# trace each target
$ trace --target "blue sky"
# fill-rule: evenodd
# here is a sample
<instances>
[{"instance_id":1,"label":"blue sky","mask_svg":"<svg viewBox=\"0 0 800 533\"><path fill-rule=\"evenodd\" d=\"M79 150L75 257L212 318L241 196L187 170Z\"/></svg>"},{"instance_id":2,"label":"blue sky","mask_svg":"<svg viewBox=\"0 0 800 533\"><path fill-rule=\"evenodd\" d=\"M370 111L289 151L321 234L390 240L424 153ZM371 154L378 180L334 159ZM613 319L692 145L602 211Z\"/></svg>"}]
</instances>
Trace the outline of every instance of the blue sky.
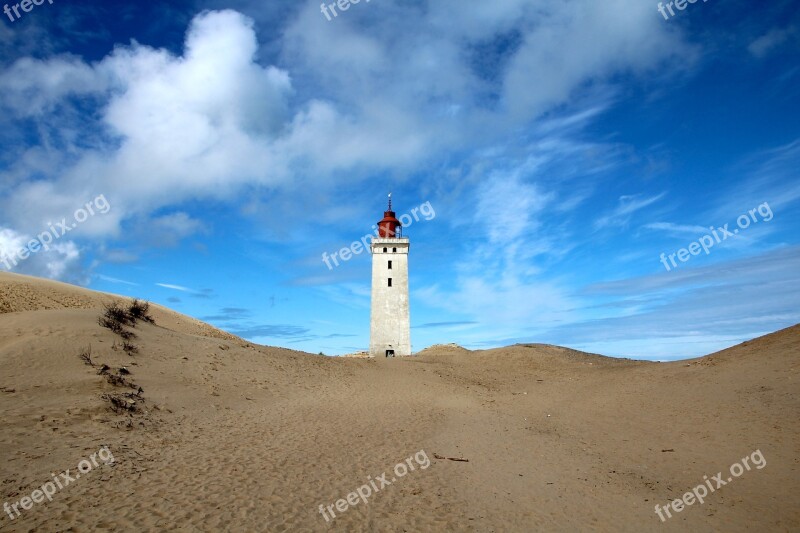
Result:
<instances>
[{"instance_id":1,"label":"blue sky","mask_svg":"<svg viewBox=\"0 0 800 533\"><path fill-rule=\"evenodd\" d=\"M428 202L432 212L409 225L412 348L451 342L478 349L523 342L551 343L616 356L666 360L701 355L800 322L800 179L800 7L793 1L752 2L725 0L693 3L666 21L652 1L607 0L466 2L377 0L361 2L327 21L318 1L78 2L56 0L4 18L0 30L0 255L18 257L1 268L151 300L261 343L335 355L368 348L370 257L363 253L329 270L321 258L359 240L380 219L390 190L399 215ZM101 196L109 205L24 259L14 255L58 220L74 221L75 212ZM713 241L708 253L687 250L704 237ZM717 240L713 233L726 225L733 236Z\"/></svg>"}]
</instances>

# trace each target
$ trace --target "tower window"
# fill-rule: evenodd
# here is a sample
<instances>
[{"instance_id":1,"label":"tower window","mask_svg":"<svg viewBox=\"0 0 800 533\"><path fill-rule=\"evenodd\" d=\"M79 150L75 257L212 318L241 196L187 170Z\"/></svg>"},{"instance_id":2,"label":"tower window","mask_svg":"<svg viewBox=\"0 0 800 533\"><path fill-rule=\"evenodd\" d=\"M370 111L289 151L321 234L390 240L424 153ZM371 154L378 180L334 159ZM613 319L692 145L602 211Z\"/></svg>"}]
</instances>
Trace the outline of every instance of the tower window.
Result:
<instances>
[{"instance_id":1,"label":"tower window","mask_svg":"<svg viewBox=\"0 0 800 533\"><path fill-rule=\"evenodd\" d=\"M390 261L392 260L388 261L388 269L392 269L392 261Z\"/></svg>"},{"instance_id":2,"label":"tower window","mask_svg":"<svg viewBox=\"0 0 800 533\"><path fill-rule=\"evenodd\" d=\"M388 248L386 247L385 248L384 246L383 251L385 254L388 250Z\"/></svg>"},{"instance_id":3,"label":"tower window","mask_svg":"<svg viewBox=\"0 0 800 533\"><path fill-rule=\"evenodd\" d=\"M395 246L393 249L393 252L397 253L395 252L397 252L397 248Z\"/></svg>"},{"instance_id":4,"label":"tower window","mask_svg":"<svg viewBox=\"0 0 800 533\"><path fill-rule=\"evenodd\" d=\"M388 287L392 287L392 278L388 278Z\"/></svg>"}]
</instances>

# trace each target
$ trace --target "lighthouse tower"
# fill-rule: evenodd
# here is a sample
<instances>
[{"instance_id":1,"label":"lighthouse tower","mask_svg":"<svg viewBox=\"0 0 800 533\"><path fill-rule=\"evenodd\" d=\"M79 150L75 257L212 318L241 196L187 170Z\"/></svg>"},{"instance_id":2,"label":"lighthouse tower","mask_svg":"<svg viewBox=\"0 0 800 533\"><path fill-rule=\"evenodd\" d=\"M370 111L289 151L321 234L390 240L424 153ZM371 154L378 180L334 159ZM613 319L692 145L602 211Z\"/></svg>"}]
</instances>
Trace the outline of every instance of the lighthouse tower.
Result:
<instances>
[{"instance_id":1,"label":"lighthouse tower","mask_svg":"<svg viewBox=\"0 0 800 533\"><path fill-rule=\"evenodd\" d=\"M408 280L408 264L409 238L402 236L402 226L392 209L390 192L389 197L388 210L384 212L384 217L378 224L378 234L371 241L372 267L371 314L370 343L370 355L376 357L411 356Z\"/></svg>"}]
</instances>

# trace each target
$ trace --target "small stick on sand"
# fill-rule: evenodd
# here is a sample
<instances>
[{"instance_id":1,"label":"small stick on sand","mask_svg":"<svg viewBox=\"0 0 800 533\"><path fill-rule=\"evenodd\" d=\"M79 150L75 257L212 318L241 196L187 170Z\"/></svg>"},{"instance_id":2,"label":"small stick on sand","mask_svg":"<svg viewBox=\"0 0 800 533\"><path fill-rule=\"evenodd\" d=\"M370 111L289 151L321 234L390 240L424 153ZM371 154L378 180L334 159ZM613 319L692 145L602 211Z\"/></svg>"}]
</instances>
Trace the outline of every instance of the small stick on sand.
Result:
<instances>
[{"instance_id":1,"label":"small stick on sand","mask_svg":"<svg viewBox=\"0 0 800 533\"><path fill-rule=\"evenodd\" d=\"M461 458L447 457L434 453L434 458L442 460L446 460L462 462L469 462L469 460L467 459Z\"/></svg>"}]
</instances>

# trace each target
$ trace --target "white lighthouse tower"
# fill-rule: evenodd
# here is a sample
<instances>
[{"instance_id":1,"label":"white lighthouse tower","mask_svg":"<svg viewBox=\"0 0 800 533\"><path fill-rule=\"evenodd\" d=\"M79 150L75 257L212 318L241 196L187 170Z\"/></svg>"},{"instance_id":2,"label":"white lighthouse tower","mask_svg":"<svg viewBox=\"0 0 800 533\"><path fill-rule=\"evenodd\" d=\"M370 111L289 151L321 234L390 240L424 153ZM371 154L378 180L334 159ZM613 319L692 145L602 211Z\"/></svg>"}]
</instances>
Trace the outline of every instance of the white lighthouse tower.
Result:
<instances>
[{"instance_id":1,"label":"white lighthouse tower","mask_svg":"<svg viewBox=\"0 0 800 533\"><path fill-rule=\"evenodd\" d=\"M409 238L402 236L402 226L392 209L390 192L389 197L388 210L384 212L384 217L378 224L378 233L371 242L372 264L371 316L370 341L370 356L378 357L411 356L408 278L408 264Z\"/></svg>"}]
</instances>

